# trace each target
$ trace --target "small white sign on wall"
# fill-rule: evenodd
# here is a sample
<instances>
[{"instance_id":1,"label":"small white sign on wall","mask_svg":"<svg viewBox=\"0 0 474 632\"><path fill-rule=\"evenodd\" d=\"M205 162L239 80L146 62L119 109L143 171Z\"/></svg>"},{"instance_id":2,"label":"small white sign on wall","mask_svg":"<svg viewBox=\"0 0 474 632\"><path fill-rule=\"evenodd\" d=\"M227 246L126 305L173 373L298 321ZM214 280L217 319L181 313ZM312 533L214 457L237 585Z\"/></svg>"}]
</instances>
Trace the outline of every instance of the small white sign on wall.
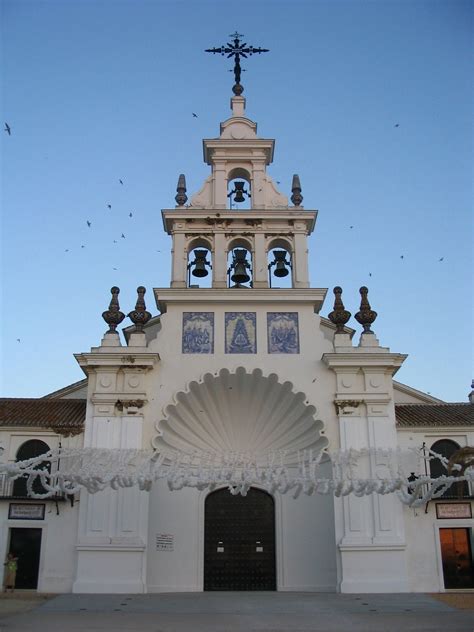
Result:
<instances>
[{"instance_id":1,"label":"small white sign on wall","mask_svg":"<svg viewBox=\"0 0 474 632\"><path fill-rule=\"evenodd\" d=\"M38 504L16 503L10 503L9 507L9 511L8 518L11 519L36 520L43 520L45 515L45 504Z\"/></svg>"},{"instance_id":2,"label":"small white sign on wall","mask_svg":"<svg viewBox=\"0 0 474 632\"><path fill-rule=\"evenodd\" d=\"M165 533L163 534L156 534L156 551L174 551L174 535Z\"/></svg>"}]
</instances>

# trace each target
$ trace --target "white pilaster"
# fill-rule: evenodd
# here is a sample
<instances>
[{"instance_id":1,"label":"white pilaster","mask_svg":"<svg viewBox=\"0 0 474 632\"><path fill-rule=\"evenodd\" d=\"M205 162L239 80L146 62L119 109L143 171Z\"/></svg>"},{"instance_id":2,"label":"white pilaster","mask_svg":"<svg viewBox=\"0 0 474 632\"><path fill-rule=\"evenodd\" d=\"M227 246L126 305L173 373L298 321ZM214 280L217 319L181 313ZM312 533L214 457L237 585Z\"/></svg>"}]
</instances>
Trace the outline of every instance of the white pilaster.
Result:
<instances>
[{"instance_id":1,"label":"white pilaster","mask_svg":"<svg viewBox=\"0 0 474 632\"><path fill-rule=\"evenodd\" d=\"M322 357L330 369L335 370L337 387L335 401L339 419L341 450L368 448L397 449L392 383L392 376L402 363L406 356L390 353L388 349L379 347L374 336L361 346L353 348L344 334L336 334L335 339L335 353L326 354ZM402 505L395 495L380 496L376 494L359 498L352 495L336 499L337 513L343 518L338 544L341 562L339 584L341 592L403 592L409 590L405 554L405 541ZM374 456L368 459L358 473L361 477L374 478L388 476L383 461Z\"/></svg>"}]
</instances>

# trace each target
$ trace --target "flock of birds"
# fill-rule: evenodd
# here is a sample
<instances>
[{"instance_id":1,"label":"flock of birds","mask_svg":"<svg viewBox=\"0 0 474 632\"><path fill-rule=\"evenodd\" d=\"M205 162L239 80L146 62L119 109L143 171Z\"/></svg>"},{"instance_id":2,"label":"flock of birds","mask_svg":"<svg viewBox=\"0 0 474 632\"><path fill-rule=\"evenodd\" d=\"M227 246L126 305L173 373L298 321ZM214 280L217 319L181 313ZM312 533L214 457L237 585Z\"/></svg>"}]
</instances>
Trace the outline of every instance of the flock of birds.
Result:
<instances>
[{"instance_id":1,"label":"flock of birds","mask_svg":"<svg viewBox=\"0 0 474 632\"><path fill-rule=\"evenodd\" d=\"M4 130L7 135L11 137L11 127L6 121ZM88 228L92 228L92 221L87 218L86 223ZM124 181L119 177L118 181L121 186L124 186ZM122 231L120 239L126 239L126 235ZM198 118L198 115L194 112L192 112L192 118ZM112 205L109 203L107 203L107 207L110 211L112 209ZM444 262L444 257L440 257L437 262ZM397 123L393 125L395 128L399 128L401 124ZM133 213L131 210L129 213L129 218L133 218ZM350 225L348 229L352 230L354 229L354 225ZM404 260L405 256L401 254L399 259ZM64 252L70 252L70 248L66 248ZM119 269L116 267L112 267L112 270L116 271ZM117 244L119 242L114 238L113 243ZM372 272L369 272L367 276L372 277ZM81 249L85 248L85 244L81 244ZM17 338L17 342L21 342L21 338ZM280 184L280 181L276 181L277 184ZM157 252L161 252L161 250L157 250Z\"/></svg>"}]
</instances>

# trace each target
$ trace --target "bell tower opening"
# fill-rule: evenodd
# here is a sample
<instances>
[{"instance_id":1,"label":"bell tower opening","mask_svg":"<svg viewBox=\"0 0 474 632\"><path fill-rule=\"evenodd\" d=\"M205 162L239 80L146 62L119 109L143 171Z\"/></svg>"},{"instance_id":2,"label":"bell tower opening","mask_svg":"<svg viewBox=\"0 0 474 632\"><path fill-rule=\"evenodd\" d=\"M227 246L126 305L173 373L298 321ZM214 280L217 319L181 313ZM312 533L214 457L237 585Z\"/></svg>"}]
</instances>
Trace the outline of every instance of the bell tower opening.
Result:
<instances>
[{"instance_id":1,"label":"bell tower opening","mask_svg":"<svg viewBox=\"0 0 474 632\"><path fill-rule=\"evenodd\" d=\"M227 183L227 197L228 201L227 208L232 210L240 210L252 208L251 178L249 172L242 168L235 168L230 171Z\"/></svg>"},{"instance_id":2,"label":"bell tower opening","mask_svg":"<svg viewBox=\"0 0 474 632\"><path fill-rule=\"evenodd\" d=\"M292 249L291 243L285 239L272 240L269 246L267 255L268 265L268 282L270 288L290 288L294 287L293 280Z\"/></svg>"},{"instance_id":3,"label":"bell tower opening","mask_svg":"<svg viewBox=\"0 0 474 632\"><path fill-rule=\"evenodd\" d=\"M227 257L228 269L227 267L228 288L249 288L253 287L253 265L252 246L247 240L241 239L236 239L230 243Z\"/></svg>"},{"instance_id":4,"label":"bell tower opening","mask_svg":"<svg viewBox=\"0 0 474 632\"><path fill-rule=\"evenodd\" d=\"M188 247L187 266L187 287L191 288L196 287L212 287L212 253L211 244L206 240L202 239L192 240Z\"/></svg>"}]
</instances>

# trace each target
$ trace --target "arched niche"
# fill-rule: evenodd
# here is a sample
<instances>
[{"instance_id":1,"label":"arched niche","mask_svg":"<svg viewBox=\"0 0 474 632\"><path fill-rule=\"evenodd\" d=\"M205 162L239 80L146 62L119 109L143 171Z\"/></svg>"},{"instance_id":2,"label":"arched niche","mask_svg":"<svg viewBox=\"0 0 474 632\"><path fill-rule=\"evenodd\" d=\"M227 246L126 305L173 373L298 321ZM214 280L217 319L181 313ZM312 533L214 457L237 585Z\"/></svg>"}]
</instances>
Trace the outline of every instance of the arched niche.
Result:
<instances>
[{"instance_id":1,"label":"arched niche","mask_svg":"<svg viewBox=\"0 0 474 632\"><path fill-rule=\"evenodd\" d=\"M251 240L241 237L236 237L229 241L227 252L227 273L228 287L233 287L237 286L246 287L252 287L254 260L253 243ZM243 272L244 268L250 280L241 283L237 283L232 278L236 271L236 267ZM245 259L243 256L243 251L245 251Z\"/></svg>"},{"instance_id":2,"label":"arched niche","mask_svg":"<svg viewBox=\"0 0 474 632\"><path fill-rule=\"evenodd\" d=\"M252 181L250 172L246 169L242 167L235 167L228 172L227 179L227 206L229 209L238 210L250 209L252 205L251 199ZM236 191L241 190L243 193L244 201L236 202Z\"/></svg>"},{"instance_id":3,"label":"arched niche","mask_svg":"<svg viewBox=\"0 0 474 632\"><path fill-rule=\"evenodd\" d=\"M293 276L293 244L291 240L284 237L279 237L270 240L267 246L267 259L269 287L280 288L290 288L294 287Z\"/></svg>"},{"instance_id":4,"label":"arched niche","mask_svg":"<svg viewBox=\"0 0 474 632\"><path fill-rule=\"evenodd\" d=\"M188 243L187 250L187 286L191 287L196 285L200 287L212 287L212 276L214 252L213 251L213 245L210 239L200 236L193 239Z\"/></svg>"}]
</instances>

